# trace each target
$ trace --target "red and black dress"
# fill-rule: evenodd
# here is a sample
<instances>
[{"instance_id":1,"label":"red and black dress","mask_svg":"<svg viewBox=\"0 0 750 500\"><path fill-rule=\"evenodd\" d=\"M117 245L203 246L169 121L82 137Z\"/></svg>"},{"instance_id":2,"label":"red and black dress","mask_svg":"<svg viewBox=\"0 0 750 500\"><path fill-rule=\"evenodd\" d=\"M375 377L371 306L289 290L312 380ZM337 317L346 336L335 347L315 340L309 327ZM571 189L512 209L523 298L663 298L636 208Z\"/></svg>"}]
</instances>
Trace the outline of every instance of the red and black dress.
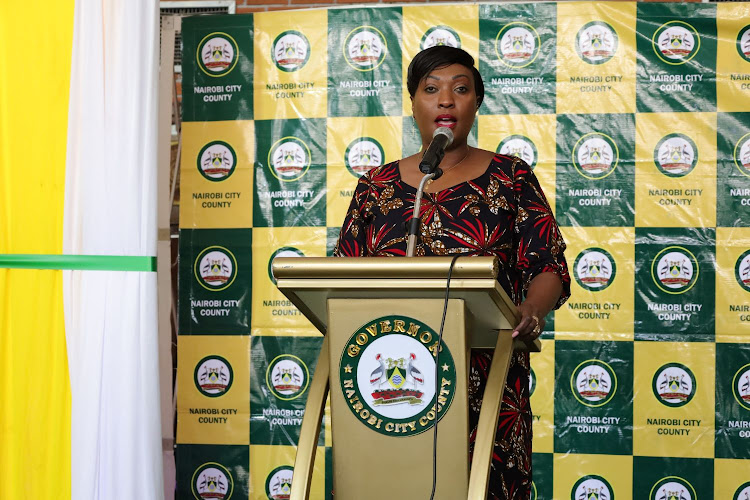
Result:
<instances>
[{"instance_id":1,"label":"red and black dress","mask_svg":"<svg viewBox=\"0 0 750 500\"><path fill-rule=\"evenodd\" d=\"M453 255L498 256L500 264L499 282L515 303L519 305L531 280L541 272L554 272L561 278L564 290L557 307L569 297L570 279L564 254L565 244L548 203L531 169L519 158L495 155L484 174L479 177L436 193L425 193L420 210L421 232L415 254L421 256L449 256ZM397 161L374 169L359 179L334 252L335 256L406 256L406 223L412 216L416 189L402 181ZM532 418L529 402L529 353L516 353L512 357L499 417L489 484L489 499L528 499L531 487ZM492 350L471 350L469 385L470 451L473 449L482 397L489 371Z\"/></svg>"}]
</instances>

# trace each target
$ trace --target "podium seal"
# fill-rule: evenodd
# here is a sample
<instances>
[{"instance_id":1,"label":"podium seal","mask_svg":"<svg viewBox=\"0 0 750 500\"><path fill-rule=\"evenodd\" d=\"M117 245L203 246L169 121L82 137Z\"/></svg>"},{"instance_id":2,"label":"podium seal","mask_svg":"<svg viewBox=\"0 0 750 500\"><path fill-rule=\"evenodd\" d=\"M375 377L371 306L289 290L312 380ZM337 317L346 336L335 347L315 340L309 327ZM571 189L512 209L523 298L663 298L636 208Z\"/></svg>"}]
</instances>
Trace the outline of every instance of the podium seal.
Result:
<instances>
[{"instance_id":1,"label":"podium seal","mask_svg":"<svg viewBox=\"0 0 750 500\"><path fill-rule=\"evenodd\" d=\"M394 436L412 436L428 430L436 419L442 418L448 410L453 400L455 392L456 371L453 358L444 341L439 348L439 373L437 382L434 378L438 348L438 334L425 324L415 319L403 316L392 315L378 318L363 325L351 336L342 353L340 367L341 389L349 408L362 422L373 430L382 434ZM434 407L437 398L437 416Z\"/></svg>"}]
</instances>

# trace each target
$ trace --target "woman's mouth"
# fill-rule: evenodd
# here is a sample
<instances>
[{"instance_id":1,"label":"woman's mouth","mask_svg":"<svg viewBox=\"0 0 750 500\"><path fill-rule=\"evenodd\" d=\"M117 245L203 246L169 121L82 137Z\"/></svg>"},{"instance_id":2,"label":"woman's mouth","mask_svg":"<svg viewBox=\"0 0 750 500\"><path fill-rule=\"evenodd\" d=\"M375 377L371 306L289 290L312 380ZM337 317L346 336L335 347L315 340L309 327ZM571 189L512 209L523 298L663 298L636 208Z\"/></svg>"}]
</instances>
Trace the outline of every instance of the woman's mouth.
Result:
<instances>
[{"instance_id":1,"label":"woman's mouth","mask_svg":"<svg viewBox=\"0 0 750 500\"><path fill-rule=\"evenodd\" d=\"M435 123L440 127L447 127L452 129L456 126L457 120L454 116L450 115L440 115L435 119Z\"/></svg>"}]
</instances>

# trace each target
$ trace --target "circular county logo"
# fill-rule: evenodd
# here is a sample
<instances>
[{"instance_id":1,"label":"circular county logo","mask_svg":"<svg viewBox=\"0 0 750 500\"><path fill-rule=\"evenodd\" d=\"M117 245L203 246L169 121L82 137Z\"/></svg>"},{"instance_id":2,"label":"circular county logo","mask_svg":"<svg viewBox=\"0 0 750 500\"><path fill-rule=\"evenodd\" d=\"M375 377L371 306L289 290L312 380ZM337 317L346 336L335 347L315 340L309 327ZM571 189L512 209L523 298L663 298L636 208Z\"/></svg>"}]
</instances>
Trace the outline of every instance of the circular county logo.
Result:
<instances>
[{"instance_id":1,"label":"circular county logo","mask_svg":"<svg viewBox=\"0 0 750 500\"><path fill-rule=\"evenodd\" d=\"M750 481L749 481L742 484L736 491L733 497L733 500L750 500Z\"/></svg>"},{"instance_id":2,"label":"circular county logo","mask_svg":"<svg viewBox=\"0 0 750 500\"><path fill-rule=\"evenodd\" d=\"M738 34L736 44L737 50L739 54L745 61L750 62L750 25L747 25L740 30Z\"/></svg>"},{"instance_id":3,"label":"circular county logo","mask_svg":"<svg viewBox=\"0 0 750 500\"><path fill-rule=\"evenodd\" d=\"M669 476L663 478L656 482L652 488L649 496L649 500L697 500L697 495L692 485L685 479L675 476Z\"/></svg>"},{"instance_id":4,"label":"circular county logo","mask_svg":"<svg viewBox=\"0 0 750 500\"><path fill-rule=\"evenodd\" d=\"M658 401L669 407L680 407L689 403L695 394L696 390L696 380L692 372L687 366L677 363L668 363L659 368L655 373L652 382L652 386L653 392Z\"/></svg>"},{"instance_id":5,"label":"circular county logo","mask_svg":"<svg viewBox=\"0 0 750 500\"><path fill-rule=\"evenodd\" d=\"M237 63L239 51L236 41L232 37L226 33L220 32L214 32L204 37L198 45L196 56L198 64L202 71L208 75L214 77L220 77L225 75L232 71Z\"/></svg>"},{"instance_id":6,"label":"circular county logo","mask_svg":"<svg viewBox=\"0 0 750 500\"><path fill-rule=\"evenodd\" d=\"M528 137L518 134L514 134L503 139L498 145L496 149L497 153L507 156L515 156L525 161L529 166L533 170L537 163L538 157L537 149L534 143Z\"/></svg>"},{"instance_id":7,"label":"circular county logo","mask_svg":"<svg viewBox=\"0 0 750 500\"><path fill-rule=\"evenodd\" d=\"M341 389L352 412L366 425L378 433L402 437L418 434L429 429L436 418L434 407L437 398L438 420L446 414L453 400L455 392L456 371L452 355L443 341L439 349L439 385L435 383L434 376L436 365L433 355L438 349L438 335L425 324L413 318L393 315L379 318L364 325L351 336L341 355L340 370Z\"/></svg>"},{"instance_id":8,"label":"circular county logo","mask_svg":"<svg viewBox=\"0 0 750 500\"><path fill-rule=\"evenodd\" d=\"M350 66L356 70L364 72L373 70L382 64L386 57L387 53L387 42L385 37L381 31L374 27L365 25L355 28L347 35L342 48L345 59Z\"/></svg>"},{"instance_id":9,"label":"circular county logo","mask_svg":"<svg viewBox=\"0 0 750 500\"><path fill-rule=\"evenodd\" d=\"M750 292L750 250L746 250L737 260L735 266L735 276L738 283L744 290Z\"/></svg>"},{"instance_id":10,"label":"circular county logo","mask_svg":"<svg viewBox=\"0 0 750 500\"><path fill-rule=\"evenodd\" d=\"M697 147L690 137L680 133L672 133L663 137L656 145L653 156L655 164L661 173L669 177L681 177L687 175L693 170L697 163L698 157L698 151Z\"/></svg>"},{"instance_id":11,"label":"circular county logo","mask_svg":"<svg viewBox=\"0 0 750 500\"><path fill-rule=\"evenodd\" d=\"M231 474L227 468L218 463L213 462L209 462L200 466L194 473L191 482L191 486L195 499L200 500L227 500L231 498L234 484Z\"/></svg>"},{"instance_id":12,"label":"circular county logo","mask_svg":"<svg viewBox=\"0 0 750 500\"><path fill-rule=\"evenodd\" d=\"M202 176L208 180L214 182L222 181L231 176L235 169L237 162L237 157L235 152L229 144L223 141L212 141L205 145L200 151L198 155L197 162L198 169Z\"/></svg>"},{"instance_id":13,"label":"circular county logo","mask_svg":"<svg viewBox=\"0 0 750 500\"><path fill-rule=\"evenodd\" d=\"M280 139L273 144L268 155L268 164L274 176L280 180L285 182L297 180L304 176L310 166L311 160L311 153L309 148L306 143L297 137L288 136Z\"/></svg>"},{"instance_id":14,"label":"circular county logo","mask_svg":"<svg viewBox=\"0 0 750 500\"><path fill-rule=\"evenodd\" d=\"M574 396L582 405L589 407L600 407L606 405L612 398L616 392L617 386L617 378L613 369L606 363L600 360L594 359L589 359L579 364L574 370L570 378L571 388Z\"/></svg>"},{"instance_id":15,"label":"circular county logo","mask_svg":"<svg viewBox=\"0 0 750 500\"><path fill-rule=\"evenodd\" d=\"M606 479L598 475L587 475L580 478L574 485L571 491L571 500L615 500L613 489Z\"/></svg>"},{"instance_id":16,"label":"circular county logo","mask_svg":"<svg viewBox=\"0 0 750 500\"><path fill-rule=\"evenodd\" d=\"M495 42L495 51L499 61L507 66L514 68L521 68L529 65L536 59L539 53L541 42L538 34L534 27L529 24L522 22L513 22L506 25L498 32Z\"/></svg>"},{"instance_id":17,"label":"circular county logo","mask_svg":"<svg viewBox=\"0 0 750 500\"><path fill-rule=\"evenodd\" d=\"M734 161L736 166L743 175L750 177L750 132L739 139L734 149Z\"/></svg>"},{"instance_id":18,"label":"circular county logo","mask_svg":"<svg viewBox=\"0 0 750 500\"><path fill-rule=\"evenodd\" d=\"M732 389L735 399L741 406L747 410L750 410L750 364L747 364L739 369L735 374L732 381Z\"/></svg>"},{"instance_id":19,"label":"circular county logo","mask_svg":"<svg viewBox=\"0 0 750 500\"><path fill-rule=\"evenodd\" d=\"M272 500L287 500L290 498L293 475L293 467L286 465L278 467L271 471L267 477L265 487L267 497Z\"/></svg>"},{"instance_id":20,"label":"circular county logo","mask_svg":"<svg viewBox=\"0 0 750 500\"><path fill-rule=\"evenodd\" d=\"M304 253L301 251L293 247L282 247L274 252L269 259L268 264L268 275L270 280L275 284L277 283L275 277L273 276L272 269L273 262L276 257L304 257Z\"/></svg>"},{"instance_id":21,"label":"circular county logo","mask_svg":"<svg viewBox=\"0 0 750 500\"><path fill-rule=\"evenodd\" d=\"M661 250L652 261L652 267L651 272L652 278L659 289L668 294L679 294L689 291L695 284L699 274L699 266L696 258L690 251L682 247L676 246L671 246Z\"/></svg>"},{"instance_id":22,"label":"circular county logo","mask_svg":"<svg viewBox=\"0 0 750 500\"><path fill-rule=\"evenodd\" d=\"M279 34L274 41L272 45L271 52L272 60L278 69L285 72L294 72L302 68L307 62L309 58L311 45L303 33L295 30L286 30Z\"/></svg>"},{"instance_id":23,"label":"circular county logo","mask_svg":"<svg viewBox=\"0 0 750 500\"><path fill-rule=\"evenodd\" d=\"M576 36L575 47L578 56L585 62L594 65L603 64L610 60L614 55L618 47L618 38L616 30L608 23L601 21L593 21L584 25L578 32Z\"/></svg>"},{"instance_id":24,"label":"circular county logo","mask_svg":"<svg viewBox=\"0 0 750 500\"><path fill-rule=\"evenodd\" d=\"M420 45L420 49L423 50L435 46L448 46L457 48L461 48L461 40L459 35L455 30L448 26L444 25L440 25L432 27L426 31L421 40Z\"/></svg>"},{"instance_id":25,"label":"circular county logo","mask_svg":"<svg viewBox=\"0 0 750 500\"><path fill-rule=\"evenodd\" d=\"M282 354L273 359L269 365L266 372L266 383L269 390L273 393L276 398L287 401L296 399L305 392L309 383L309 373L306 364L299 358L293 355L287 354Z\"/></svg>"},{"instance_id":26,"label":"circular county logo","mask_svg":"<svg viewBox=\"0 0 750 500\"><path fill-rule=\"evenodd\" d=\"M383 164L385 153L383 148L378 141L371 137L361 137L351 142L346 149L345 154L345 164L349 172L353 175L358 178L364 175L373 168Z\"/></svg>"},{"instance_id":27,"label":"circular county logo","mask_svg":"<svg viewBox=\"0 0 750 500\"><path fill-rule=\"evenodd\" d=\"M530 368L529 377L529 396L530 398L533 394L535 390L536 386L536 377L533 368Z\"/></svg>"},{"instance_id":28,"label":"circular county logo","mask_svg":"<svg viewBox=\"0 0 750 500\"><path fill-rule=\"evenodd\" d=\"M580 175L588 179L597 180L602 179L610 175L616 168L619 162L619 150L614 140L609 136L605 134L597 132L592 132L586 134L579 138L573 148L572 155L573 164Z\"/></svg>"},{"instance_id":29,"label":"circular county logo","mask_svg":"<svg viewBox=\"0 0 750 500\"><path fill-rule=\"evenodd\" d=\"M675 20L666 23L660 26L654 33L652 40L652 47L657 56L664 62L671 65L680 65L686 63L696 55L700 48L700 37L696 29L689 24L682 21Z\"/></svg>"},{"instance_id":30,"label":"circular county logo","mask_svg":"<svg viewBox=\"0 0 750 500\"><path fill-rule=\"evenodd\" d=\"M234 255L226 248L219 246L210 246L201 251L195 261L194 268L194 274L199 283L205 288L211 291L219 291L228 288L232 283L236 277L238 266Z\"/></svg>"},{"instance_id":31,"label":"circular county logo","mask_svg":"<svg viewBox=\"0 0 750 500\"><path fill-rule=\"evenodd\" d=\"M211 355L205 357L199 361L194 370L194 379L195 385L199 392L205 396L210 397L218 397L224 395L231 387L233 380L233 371L229 362L223 357L216 355Z\"/></svg>"},{"instance_id":32,"label":"circular county logo","mask_svg":"<svg viewBox=\"0 0 750 500\"><path fill-rule=\"evenodd\" d=\"M574 265L574 274L576 281L582 288L593 291L601 291L607 288L614 280L616 273L616 266L614 258L604 249L592 247L584 250L577 256Z\"/></svg>"}]
</instances>

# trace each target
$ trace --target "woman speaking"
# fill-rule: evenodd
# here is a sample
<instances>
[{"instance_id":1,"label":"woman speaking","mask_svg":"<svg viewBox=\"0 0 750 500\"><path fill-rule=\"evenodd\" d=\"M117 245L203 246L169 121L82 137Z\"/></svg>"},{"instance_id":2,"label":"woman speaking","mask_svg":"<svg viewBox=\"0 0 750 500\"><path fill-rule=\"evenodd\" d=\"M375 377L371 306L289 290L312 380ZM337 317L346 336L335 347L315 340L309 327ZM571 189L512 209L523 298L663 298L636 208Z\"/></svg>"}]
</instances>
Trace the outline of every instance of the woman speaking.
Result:
<instances>
[{"instance_id":1,"label":"woman speaking","mask_svg":"<svg viewBox=\"0 0 750 500\"><path fill-rule=\"evenodd\" d=\"M449 127L455 137L440 164L443 175L427 184L420 211L421 224L415 254L419 256L497 256L500 264L498 281L518 307L522 317L512 336L531 341L540 335L548 312L560 306L569 296L570 280L564 255L565 244L547 201L532 170L520 159L470 147L467 139L484 96L484 84L471 56L461 49L439 45L419 52L408 68L407 86L412 105L412 112L422 140L422 151L426 151L437 127ZM411 156L373 169L359 180L334 252L338 256L405 256L407 245L406 222L411 218L418 186L423 175L419 169L421 152ZM529 352L518 352L513 355L506 384L495 441L488 499L528 499L531 487L532 418L529 403ZM493 350L472 350L469 375L470 445L471 450Z\"/></svg>"}]
</instances>

